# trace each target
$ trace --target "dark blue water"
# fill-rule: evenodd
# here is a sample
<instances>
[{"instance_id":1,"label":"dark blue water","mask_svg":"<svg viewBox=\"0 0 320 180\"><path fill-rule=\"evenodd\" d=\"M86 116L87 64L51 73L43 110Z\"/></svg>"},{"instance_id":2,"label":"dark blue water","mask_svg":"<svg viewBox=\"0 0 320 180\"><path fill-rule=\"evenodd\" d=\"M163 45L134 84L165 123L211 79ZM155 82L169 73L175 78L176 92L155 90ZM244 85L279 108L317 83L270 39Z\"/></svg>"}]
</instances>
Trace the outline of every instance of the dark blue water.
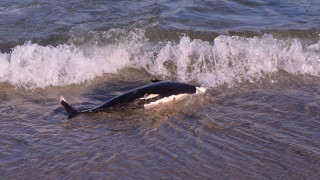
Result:
<instances>
[{"instance_id":1,"label":"dark blue water","mask_svg":"<svg viewBox=\"0 0 320 180\"><path fill-rule=\"evenodd\" d=\"M271 0L263 1L255 0L251 1L241 0L236 1L207 1L169 2L165 3L167 10L162 15L166 27L188 30L207 31L217 32L227 30L243 31L244 30L254 30L289 29L303 29L316 28L319 24L319 2L313 1L275 1Z\"/></svg>"},{"instance_id":2,"label":"dark blue water","mask_svg":"<svg viewBox=\"0 0 320 180\"><path fill-rule=\"evenodd\" d=\"M320 0L266 0L172 1L104 1L100 0L80 1L38 1L34 0L16 1L1 0L0 5L0 172L2 179L318 179L320 172L320 78ZM79 116L69 121L58 100L61 94L75 107L82 110L98 106L110 98L147 83L153 78L179 81L207 87L208 91L202 95L189 97L181 101L167 104L148 110L137 110Z\"/></svg>"},{"instance_id":3,"label":"dark blue water","mask_svg":"<svg viewBox=\"0 0 320 180\"><path fill-rule=\"evenodd\" d=\"M66 1L37 1L30 0L26 1L2 1L0 7L1 43L18 42L22 43L29 40L40 41L46 41L47 44L52 44L63 43L69 40L69 36L73 34L73 29L81 29L85 35L91 31L95 32L106 31L113 28L127 29L132 31L138 28L145 29L145 27L156 28L172 31L180 31L188 33L188 31L223 33L233 31L237 32L250 31L256 32L265 31L272 31L308 30L312 29L317 32L320 23L319 14L319 2L315 0L311 1L288 0L276 1L271 0L263 1L254 0L254 1L241 0L237 1L164 1Z\"/></svg>"}]
</instances>

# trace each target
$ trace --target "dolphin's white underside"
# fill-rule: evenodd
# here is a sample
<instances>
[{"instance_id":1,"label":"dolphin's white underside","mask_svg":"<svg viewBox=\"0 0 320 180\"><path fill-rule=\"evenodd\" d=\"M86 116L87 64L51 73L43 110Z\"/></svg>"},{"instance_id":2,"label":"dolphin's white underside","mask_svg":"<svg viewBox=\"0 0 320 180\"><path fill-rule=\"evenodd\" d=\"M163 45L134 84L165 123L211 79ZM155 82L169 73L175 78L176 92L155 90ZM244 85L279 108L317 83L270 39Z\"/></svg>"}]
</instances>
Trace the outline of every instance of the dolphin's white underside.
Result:
<instances>
[{"instance_id":1,"label":"dolphin's white underside","mask_svg":"<svg viewBox=\"0 0 320 180\"><path fill-rule=\"evenodd\" d=\"M158 100L147 104L144 104L144 108L146 109L153 108L161 104L165 104L166 103L179 101L185 98L186 97L191 95L192 94L188 94L184 93L185 94L172 95ZM201 94L206 92L206 88L202 87L196 87L196 93L194 94ZM140 99L146 99L153 98L158 96L158 94L151 94L147 96Z\"/></svg>"}]
</instances>

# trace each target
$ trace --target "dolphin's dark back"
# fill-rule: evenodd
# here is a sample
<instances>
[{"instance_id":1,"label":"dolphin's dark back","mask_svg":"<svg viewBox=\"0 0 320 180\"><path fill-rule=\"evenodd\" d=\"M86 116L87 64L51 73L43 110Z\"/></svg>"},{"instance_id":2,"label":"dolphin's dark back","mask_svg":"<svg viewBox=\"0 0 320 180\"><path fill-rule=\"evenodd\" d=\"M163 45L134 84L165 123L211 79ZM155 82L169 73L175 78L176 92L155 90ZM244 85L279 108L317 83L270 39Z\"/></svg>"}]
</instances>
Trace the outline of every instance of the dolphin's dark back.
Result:
<instances>
[{"instance_id":1,"label":"dolphin's dark back","mask_svg":"<svg viewBox=\"0 0 320 180\"><path fill-rule=\"evenodd\" d=\"M157 82L144 86L134 89L122 95L116 97L103 104L95 109L102 109L114 106L120 105L126 103L131 102L139 98L143 97L147 94L158 94L162 97L165 97L173 95L182 94L191 94L196 92L196 87L192 85L188 84L170 81L159 81L161 82Z\"/></svg>"}]
</instances>

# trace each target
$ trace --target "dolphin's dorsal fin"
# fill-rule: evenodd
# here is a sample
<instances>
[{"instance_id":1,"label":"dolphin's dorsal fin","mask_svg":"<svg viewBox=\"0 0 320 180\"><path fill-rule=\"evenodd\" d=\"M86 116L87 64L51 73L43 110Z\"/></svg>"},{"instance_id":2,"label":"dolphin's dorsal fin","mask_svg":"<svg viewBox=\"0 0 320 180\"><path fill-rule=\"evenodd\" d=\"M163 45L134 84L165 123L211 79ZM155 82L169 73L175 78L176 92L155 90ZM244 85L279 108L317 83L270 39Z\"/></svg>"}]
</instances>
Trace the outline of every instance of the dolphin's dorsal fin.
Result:
<instances>
[{"instance_id":1,"label":"dolphin's dorsal fin","mask_svg":"<svg viewBox=\"0 0 320 180\"><path fill-rule=\"evenodd\" d=\"M153 83L158 82L163 80L155 79L151 79L152 84Z\"/></svg>"}]
</instances>

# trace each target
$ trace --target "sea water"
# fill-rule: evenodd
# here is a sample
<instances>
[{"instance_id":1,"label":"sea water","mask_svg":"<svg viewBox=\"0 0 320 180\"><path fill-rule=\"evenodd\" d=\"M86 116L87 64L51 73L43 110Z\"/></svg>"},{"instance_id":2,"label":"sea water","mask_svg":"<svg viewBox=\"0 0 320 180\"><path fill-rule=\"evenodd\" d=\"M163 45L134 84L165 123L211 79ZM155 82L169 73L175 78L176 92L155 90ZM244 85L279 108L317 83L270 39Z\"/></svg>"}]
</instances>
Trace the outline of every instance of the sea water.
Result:
<instances>
[{"instance_id":1,"label":"sea water","mask_svg":"<svg viewBox=\"0 0 320 180\"><path fill-rule=\"evenodd\" d=\"M191 179L317 179L320 174L320 29L320 2L316 0L275 0L153 1L132 1L72 0L68 1L2 0L0 5L0 175L5 179ZM59 101L60 94L64 96L72 106L80 110L96 107L109 99L139 86L148 84L152 78L184 82L208 88L205 94L187 97L180 101L152 108L111 113L101 113L79 116L69 121Z\"/></svg>"}]
</instances>

